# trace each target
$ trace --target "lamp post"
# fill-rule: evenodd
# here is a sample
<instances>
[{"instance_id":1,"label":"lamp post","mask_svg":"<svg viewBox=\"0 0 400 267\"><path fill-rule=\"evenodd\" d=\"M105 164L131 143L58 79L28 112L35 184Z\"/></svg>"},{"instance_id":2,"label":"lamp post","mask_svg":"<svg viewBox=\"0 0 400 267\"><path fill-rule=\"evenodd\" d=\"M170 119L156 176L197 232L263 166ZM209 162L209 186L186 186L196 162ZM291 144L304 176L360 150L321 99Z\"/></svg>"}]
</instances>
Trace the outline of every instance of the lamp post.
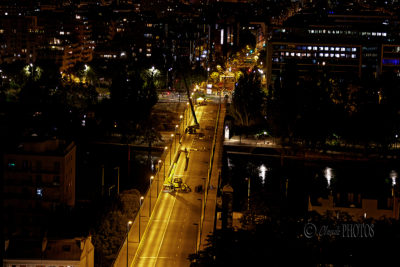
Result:
<instances>
[{"instance_id":1,"label":"lamp post","mask_svg":"<svg viewBox=\"0 0 400 267\"><path fill-rule=\"evenodd\" d=\"M129 253L128 255L129 251L128 248L129 240L128 242L129 234L129 228L132 223L132 221L128 221L127 224L127 260L126 264L127 262L126 266L128 267L129 265Z\"/></svg>"},{"instance_id":2,"label":"lamp post","mask_svg":"<svg viewBox=\"0 0 400 267\"><path fill-rule=\"evenodd\" d=\"M141 211L142 202L144 198L145 197L141 196L140 199L139 215L139 221L138 226L139 230L138 235L139 233L139 244L140 242L140 223L141 213L140 215Z\"/></svg>"},{"instance_id":3,"label":"lamp post","mask_svg":"<svg viewBox=\"0 0 400 267\"><path fill-rule=\"evenodd\" d=\"M186 124L189 125L190 117L189 106L189 102L185 103L187 104L187 107L185 111L185 116L187 111L188 114L187 117Z\"/></svg>"},{"instance_id":4,"label":"lamp post","mask_svg":"<svg viewBox=\"0 0 400 267\"><path fill-rule=\"evenodd\" d=\"M117 169L117 193L119 196L119 187L120 173L120 167L118 166L113 169Z\"/></svg>"},{"instance_id":5,"label":"lamp post","mask_svg":"<svg viewBox=\"0 0 400 267\"><path fill-rule=\"evenodd\" d=\"M175 139L174 138L175 135L173 134L171 134L171 149L170 153L172 153L172 146L174 142ZM174 153L175 151L175 147L176 147L174 143Z\"/></svg>"},{"instance_id":6,"label":"lamp post","mask_svg":"<svg viewBox=\"0 0 400 267\"><path fill-rule=\"evenodd\" d=\"M179 140L178 138L179 144L181 144L180 135L181 137L180 133L179 129L178 131L179 125L176 125L175 128L175 135L178 136L179 134ZM176 144L176 139L175 141L175 146Z\"/></svg>"},{"instance_id":7,"label":"lamp post","mask_svg":"<svg viewBox=\"0 0 400 267\"><path fill-rule=\"evenodd\" d=\"M198 254L197 246L198 242L198 235L199 229L199 225L198 223L194 223L192 224L196 226L196 240L195 249L195 253Z\"/></svg>"},{"instance_id":8,"label":"lamp post","mask_svg":"<svg viewBox=\"0 0 400 267\"><path fill-rule=\"evenodd\" d=\"M164 150L165 148L165 151L168 150L168 146L165 146ZM171 157L170 159L170 166L171 164ZM167 153L166 156L167 158ZM164 167L165 169L165 166ZM165 176L165 175L164 174L164 176ZM164 178L165 180L165 177Z\"/></svg>"},{"instance_id":9,"label":"lamp post","mask_svg":"<svg viewBox=\"0 0 400 267\"><path fill-rule=\"evenodd\" d=\"M163 161L159 160L158 163L158 168L157 177L158 175L157 180L157 197L158 199L159 187L159 177L160 167L160 163ZM165 173L165 169L164 167L164 171Z\"/></svg>"},{"instance_id":10,"label":"lamp post","mask_svg":"<svg viewBox=\"0 0 400 267\"><path fill-rule=\"evenodd\" d=\"M154 178L154 176L151 176L150 179L149 194L150 199L149 200L149 217L150 219L151 211L151 189L152 181Z\"/></svg>"},{"instance_id":11,"label":"lamp post","mask_svg":"<svg viewBox=\"0 0 400 267\"><path fill-rule=\"evenodd\" d=\"M181 131L183 135L184 123L183 117L184 119L183 115L180 115L180 119Z\"/></svg>"}]
</instances>

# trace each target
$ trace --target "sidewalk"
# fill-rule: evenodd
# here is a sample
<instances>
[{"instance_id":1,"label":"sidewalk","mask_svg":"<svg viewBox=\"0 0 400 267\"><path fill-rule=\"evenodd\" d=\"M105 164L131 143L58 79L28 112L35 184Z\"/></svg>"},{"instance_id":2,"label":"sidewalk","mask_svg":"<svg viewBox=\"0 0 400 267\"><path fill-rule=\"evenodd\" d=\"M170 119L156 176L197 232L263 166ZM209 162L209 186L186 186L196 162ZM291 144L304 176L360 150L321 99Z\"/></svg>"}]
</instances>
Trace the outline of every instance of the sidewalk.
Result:
<instances>
[{"instance_id":1,"label":"sidewalk","mask_svg":"<svg viewBox=\"0 0 400 267\"><path fill-rule=\"evenodd\" d=\"M219 116L218 129L216 135L217 136L216 140L214 156L212 167L211 176L208 187L208 191L206 204L204 216L203 228L201 233L199 250L203 250L207 244L207 240L209 235L213 234L215 227L217 193L219 180L222 164L222 157L224 137L223 133L224 129L224 120L226 112L226 108L225 105L221 105L221 111Z\"/></svg>"}]
</instances>

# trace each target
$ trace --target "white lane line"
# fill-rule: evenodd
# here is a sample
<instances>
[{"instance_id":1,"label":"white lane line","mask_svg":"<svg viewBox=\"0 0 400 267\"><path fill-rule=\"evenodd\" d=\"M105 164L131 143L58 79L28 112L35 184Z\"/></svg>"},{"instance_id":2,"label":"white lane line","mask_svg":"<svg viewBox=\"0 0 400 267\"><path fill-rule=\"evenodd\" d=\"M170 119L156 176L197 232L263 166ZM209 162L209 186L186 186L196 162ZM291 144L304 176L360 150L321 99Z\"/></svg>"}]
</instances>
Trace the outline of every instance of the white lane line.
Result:
<instances>
[{"instance_id":1,"label":"white lane line","mask_svg":"<svg viewBox=\"0 0 400 267\"><path fill-rule=\"evenodd\" d=\"M174 207L176 200L176 196L173 201L173 204L171 209L170 209L167 222L168 222L165 227L163 231L162 238L159 246L157 252L156 257L157 258L158 258L160 251L162 245L164 240L165 236L170 220L170 219L172 215L173 209L174 211ZM157 262L157 260L156 258L156 262L155 260L153 267L154 266L155 267Z\"/></svg>"}]
</instances>

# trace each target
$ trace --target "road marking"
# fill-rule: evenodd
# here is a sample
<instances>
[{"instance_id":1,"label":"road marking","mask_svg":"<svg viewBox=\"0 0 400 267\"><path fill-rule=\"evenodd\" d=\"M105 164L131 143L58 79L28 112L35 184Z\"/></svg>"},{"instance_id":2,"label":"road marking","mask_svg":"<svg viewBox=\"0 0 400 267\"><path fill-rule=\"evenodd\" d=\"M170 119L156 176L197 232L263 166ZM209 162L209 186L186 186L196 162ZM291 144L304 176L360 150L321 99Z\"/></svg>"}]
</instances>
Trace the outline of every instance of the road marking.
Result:
<instances>
[{"instance_id":1,"label":"road marking","mask_svg":"<svg viewBox=\"0 0 400 267\"><path fill-rule=\"evenodd\" d=\"M157 252L156 257L158 258L165 236L170 220L170 219L172 215L173 209L174 211L174 206L176 201L176 197L174 197L172 208L171 208L168 216L168 220L167 220L168 222L164 230L163 231L162 238L159 246ZM157 262L157 260L155 261L153 266L155 267Z\"/></svg>"}]
</instances>

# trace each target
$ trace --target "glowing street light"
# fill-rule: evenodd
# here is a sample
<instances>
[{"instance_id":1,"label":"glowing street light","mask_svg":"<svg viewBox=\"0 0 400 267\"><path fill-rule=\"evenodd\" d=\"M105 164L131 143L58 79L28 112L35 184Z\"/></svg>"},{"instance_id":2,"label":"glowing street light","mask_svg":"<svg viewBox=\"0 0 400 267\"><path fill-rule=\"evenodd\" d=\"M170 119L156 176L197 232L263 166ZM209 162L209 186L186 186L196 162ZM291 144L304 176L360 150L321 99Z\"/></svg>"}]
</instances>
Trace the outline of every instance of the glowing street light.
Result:
<instances>
[{"instance_id":1,"label":"glowing street light","mask_svg":"<svg viewBox=\"0 0 400 267\"><path fill-rule=\"evenodd\" d=\"M151 189L152 181L154 178L154 176L151 176L150 179L149 194L150 199L148 200L150 200L149 203L149 217L150 219L151 211Z\"/></svg>"},{"instance_id":2,"label":"glowing street light","mask_svg":"<svg viewBox=\"0 0 400 267\"><path fill-rule=\"evenodd\" d=\"M159 184L159 179L160 167L160 163L163 161L161 160L158 161L158 165L157 180L157 197L158 199ZM164 168L164 177L165 175L165 166Z\"/></svg>"},{"instance_id":3,"label":"glowing street light","mask_svg":"<svg viewBox=\"0 0 400 267\"><path fill-rule=\"evenodd\" d=\"M139 233L139 244L140 242L140 224L141 212L141 208L144 197L142 195L140 198L139 216L139 221L138 226L139 230L138 235Z\"/></svg>"},{"instance_id":4,"label":"glowing street light","mask_svg":"<svg viewBox=\"0 0 400 267\"><path fill-rule=\"evenodd\" d=\"M128 255L129 251L128 247L129 243L129 239L128 241L129 236L129 232L130 226L132 223L132 221L128 221L127 224L127 259L126 264L127 262L126 266L128 267L129 266L128 262L129 264L129 253Z\"/></svg>"},{"instance_id":5,"label":"glowing street light","mask_svg":"<svg viewBox=\"0 0 400 267\"><path fill-rule=\"evenodd\" d=\"M170 147L171 145L170 150L170 164L171 166L172 154L172 148L173 140L172 139L174 138L174 134L171 134L171 143Z\"/></svg>"}]
</instances>

